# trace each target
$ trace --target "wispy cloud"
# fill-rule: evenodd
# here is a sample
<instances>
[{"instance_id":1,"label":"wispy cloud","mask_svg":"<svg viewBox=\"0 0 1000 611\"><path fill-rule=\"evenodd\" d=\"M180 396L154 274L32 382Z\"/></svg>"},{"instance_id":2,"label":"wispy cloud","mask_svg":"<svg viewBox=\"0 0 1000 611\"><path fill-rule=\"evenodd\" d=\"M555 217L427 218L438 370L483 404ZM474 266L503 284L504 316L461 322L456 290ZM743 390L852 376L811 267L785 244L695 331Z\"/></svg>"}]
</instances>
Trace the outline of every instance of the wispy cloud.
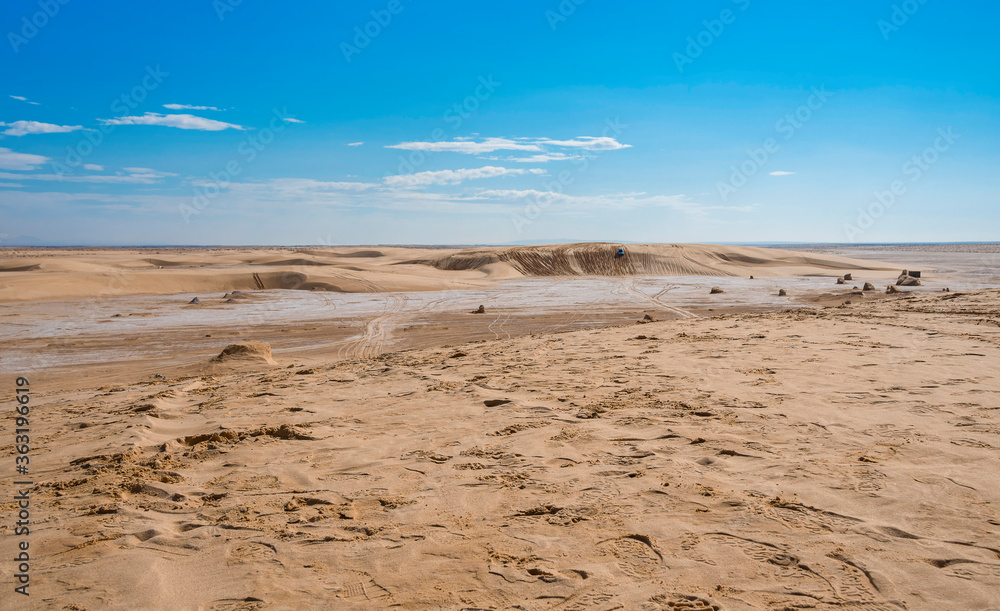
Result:
<instances>
[{"instance_id":1,"label":"wispy cloud","mask_svg":"<svg viewBox=\"0 0 1000 611\"><path fill-rule=\"evenodd\" d=\"M361 141L357 142L347 143L347 146L355 147L357 146L361 146L365 144L363 141Z\"/></svg>"},{"instance_id":2,"label":"wispy cloud","mask_svg":"<svg viewBox=\"0 0 1000 611\"><path fill-rule=\"evenodd\" d=\"M769 173L771 174L769 175L776 176L785 176L797 174L795 172L785 171L774 171Z\"/></svg>"},{"instance_id":3,"label":"wispy cloud","mask_svg":"<svg viewBox=\"0 0 1000 611\"><path fill-rule=\"evenodd\" d=\"M457 184L466 180L479 179L502 176L513 176L529 174L541 175L546 174L545 170L537 169L514 169L492 166L488 166L480 168L420 172L415 174L388 176L384 179L386 184L393 187L411 188L432 185L444 185Z\"/></svg>"},{"instance_id":4,"label":"wispy cloud","mask_svg":"<svg viewBox=\"0 0 1000 611\"><path fill-rule=\"evenodd\" d=\"M124 168L125 173L121 173L110 175L103 175L45 174L13 174L0 172L0 179L6 179L74 183L111 184L156 184L166 177L176 176L176 174L158 171L146 168ZM93 166L86 169L104 169L100 166Z\"/></svg>"},{"instance_id":5,"label":"wispy cloud","mask_svg":"<svg viewBox=\"0 0 1000 611\"><path fill-rule=\"evenodd\" d=\"M22 120L9 123L0 122L0 126L7 127L2 133L11 136L22 136L32 134L61 133L76 131L84 128L81 126L65 126L45 123L34 121L24 121Z\"/></svg>"},{"instance_id":6,"label":"wispy cloud","mask_svg":"<svg viewBox=\"0 0 1000 611\"><path fill-rule=\"evenodd\" d=\"M544 153L523 157L510 157L506 158L494 157L490 157L487 159L502 161L522 163L546 163L552 161L566 161L586 158L582 155L572 155L564 153L552 152L554 153Z\"/></svg>"},{"instance_id":7,"label":"wispy cloud","mask_svg":"<svg viewBox=\"0 0 1000 611\"><path fill-rule=\"evenodd\" d=\"M278 196L302 197L327 193L340 193L365 191L382 188L381 184L346 181L323 181L311 179L285 178L257 182L237 183L229 183L229 191L253 192ZM216 183L206 179L200 179L192 182L194 186L207 187Z\"/></svg>"},{"instance_id":8,"label":"wispy cloud","mask_svg":"<svg viewBox=\"0 0 1000 611\"><path fill-rule=\"evenodd\" d=\"M386 146L386 148L409 150L416 150L436 152L455 152L465 154L482 154L494 152L500 150L514 150L519 151L542 152L542 148L535 144L526 143L504 138L488 138L479 142L463 139L457 139L452 141L430 142L404 142L399 144Z\"/></svg>"},{"instance_id":9,"label":"wispy cloud","mask_svg":"<svg viewBox=\"0 0 1000 611\"><path fill-rule=\"evenodd\" d=\"M122 169L134 176L139 176L149 178L160 178L177 176L177 174L168 172L164 172L148 168L140 167L126 167Z\"/></svg>"},{"instance_id":10,"label":"wispy cloud","mask_svg":"<svg viewBox=\"0 0 1000 611\"><path fill-rule=\"evenodd\" d=\"M163 107L172 110L200 110L221 111L222 109L212 106L203 106L193 105L177 104L173 103L171 104L164 104Z\"/></svg>"},{"instance_id":11,"label":"wispy cloud","mask_svg":"<svg viewBox=\"0 0 1000 611\"><path fill-rule=\"evenodd\" d=\"M540 139L539 143L551 146L555 146L569 148L574 148L592 151L599 151L618 150L626 148L631 148L632 145L624 144L611 137L579 137L569 140L561 140Z\"/></svg>"},{"instance_id":12,"label":"wispy cloud","mask_svg":"<svg viewBox=\"0 0 1000 611\"><path fill-rule=\"evenodd\" d=\"M175 114L165 115L148 112L141 116L126 116L118 118L100 120L104 125L151 125L171 127L188 130L213 131L220 131L228 129L244 130L244 127L237 125L187 114Z\"/></svg>"},{"instance_id":13,"label":"wispy cloud","mask_svg":"<svg viewBox=\"0 0 1000 611\"><path fill-rule=\"evenodd\" d=\"M32 105L39 105L39 103L32 101L31 101L26 98L22 96L10 95L9 97L16 100L25 102L26 103Z\"/></svg>"},{"instance_id":14,"label":"wispy cloud","mask_svg":"<svg viewBox=\"0 0 1000 611\"><path fill-rule=\"evenodd\" d=\"M513 200L521 203L528 202L545 205L553 205L552 212L573 213L596 210L627 210L641 208L668 208L695 217L705 217L713 210L723 210L747 212L753 210L753 206L734 207L722 206L709 206L689 200L686 195L649 195L645 193L625 193L578 196L549 191L527 190L483 190L467 198L471 200Z\"/></svg>"},{"instance_id":15,"label":"wispy cloud","mask_svg":"<svg viewBox=\"0 0 1000 611\"><path fill-rule=\"evenodd\" d=\"M554 147L577 149L581 151L606 151L630 148L632 145L624 144L611 137L598 137L582 136L567 140L557 140L546 138L487 138L480 140L469 138L456 138L450 141L430 142L405 142L385 147L387 148L436 152L451 152L480 155L501 151L519 151L539 154L513 159L507 159L507 161L516 161L529 160L533 162L561 161L580 157L564 153L550 151Z\"/></svg>"},{"instance_id":16,"label":"wispy cloud","mask_svg":"<svg viewBox=\"0 0 1000 611\"><path fill-rule=\"evenodd\" d=\"M0 147L0 169L7 170L33 170L50 160L46 157L39 155L20 153L15 152L10 149Z\"/></svg>"},{"instance_id":17,"label":"wispy cloud","mask_svg":"<svg viewBox=\"0 0 1000 611\"><path fill-rule=\"evenodd\" d=\"M100 165L96 164L84 164L83 167L85 170L96 171L103 171L104 167Z\"/></svg>"},{"instance_id":18,"label":"wispy cloud","mask_svg":"<svg viewBox=\"0 0 1000 611\"><path fill-rule=\"evenodd\" d=\"M290 123L301 124L307 123L303 120L302 120L292 117L282 117L283 120Z\"/></svg>"}]
</instances>

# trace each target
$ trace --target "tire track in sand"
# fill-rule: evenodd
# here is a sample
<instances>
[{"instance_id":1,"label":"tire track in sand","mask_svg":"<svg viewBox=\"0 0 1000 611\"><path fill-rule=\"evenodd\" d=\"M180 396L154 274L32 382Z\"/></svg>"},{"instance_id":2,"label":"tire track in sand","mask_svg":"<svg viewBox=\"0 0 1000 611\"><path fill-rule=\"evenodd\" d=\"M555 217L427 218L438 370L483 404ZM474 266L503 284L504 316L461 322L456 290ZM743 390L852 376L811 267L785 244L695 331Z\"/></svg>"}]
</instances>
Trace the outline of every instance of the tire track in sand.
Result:
<instances>
[{"instance_id":1,"label":"tire track in sand","mask_svg":"<svg viewBox=\"0 0 1000 611\"><path fill-rule=\"evenodd\" d=\"M694 318L698 318L698 316L686 310L671 305L662 300L661 296L675 287L669 286L652 296L639 289L637 279L627 279L622 282L621 287L625 293L641 297L651 302L657 306L686 319Z\"/></svg>"},{"instance_id":2,"label":"tire track in sand","mask_svg":"<svg viewBox=\"0 0 1000 611\"><path fill-rule=\"evenodd\" d=\"M387 328L401 319L400 315L404 309L407 301L405 297L394 293L384 293L385 302L382 313L364 322L364 330L359 336L345 340L337 353L337 359L366 358L371 358L383 352L389 334Z\"/></svg>"}]
</instances>

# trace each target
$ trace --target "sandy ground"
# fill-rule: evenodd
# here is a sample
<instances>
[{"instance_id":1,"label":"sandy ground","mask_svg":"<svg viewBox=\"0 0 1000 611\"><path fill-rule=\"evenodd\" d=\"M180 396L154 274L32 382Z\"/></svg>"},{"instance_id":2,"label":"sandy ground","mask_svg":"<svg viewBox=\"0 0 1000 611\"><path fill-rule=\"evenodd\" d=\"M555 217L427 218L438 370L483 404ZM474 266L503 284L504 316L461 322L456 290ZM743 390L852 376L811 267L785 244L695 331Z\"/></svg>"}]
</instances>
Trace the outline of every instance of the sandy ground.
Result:
<instances>
[{"instance_id":1,"label":"sandy ground","mask_svg":"<svg viewBox=\"0 0 1000 611\"><path fill-rule=\"evenodd\" d=\"M623 278L610 281L635 307L582 307L561 283L546 311L522 310L496 329L500 317L453 310L470 294L395 322L383 312L344 316L342 325L283 320L256 330L275 350L213 361L222 347L249 334L237 325L206 334L154 297L135 306L134 328L94 332L88 318L75 328L54 302L11 302L1 310L13 322L35 311L45 323L3 343L1 385L13 394L16 375L31 372L31 600L16 595L7 569L0 609L469 609L575 610L1000 609L1000 530L996 361L1000 358L1000 290L941 291L933 282L900 295L857 295L848 285L807 292L780 310L683 299L683 290L656 292L659 281ZM143 343L166 346L132 361L11 369L11 350L42 340L69 344L48 349L101 354ZM0 485L0 553L13 559L16 486L5 476ZM733 290L712 299L753 295L733 276ZM13 473L14 450L3 444L4 474ZM763 274L772 288L804 280ZM648 310L657 322L635 323Z\"/></svg>"},{"instance_id":2,"label":"sandy ground","mask_svg":"<svg viewBox=\"0 0 1000 611\"><path fill-rule=\"evenodd\" d=\"M206 292L221 293L236 290L286 289L356 293L469 289L488 286L498 280L528 277L577 276L758 276L820 275L834 277L851 272L898 272L895 267L838 256L751 247L671 244L628 245L626 257L615 258L618 245L590 243L509 248L441 249L362 247L354 248L210 248L136 249L0 249L0 303L9 302Z\"/></svg>"}]
</instances>

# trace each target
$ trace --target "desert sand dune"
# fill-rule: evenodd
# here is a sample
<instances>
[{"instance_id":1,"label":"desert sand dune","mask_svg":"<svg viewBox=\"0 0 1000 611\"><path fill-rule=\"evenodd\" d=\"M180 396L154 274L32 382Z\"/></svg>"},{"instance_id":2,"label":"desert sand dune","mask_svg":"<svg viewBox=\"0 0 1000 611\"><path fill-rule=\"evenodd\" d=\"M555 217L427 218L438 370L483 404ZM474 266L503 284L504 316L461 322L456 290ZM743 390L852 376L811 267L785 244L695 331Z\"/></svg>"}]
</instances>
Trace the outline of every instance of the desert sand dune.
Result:
<instances>
[{"instance_id":1,"label":"desert sand dune","mask_svg":"<svg viewBox=\"0 0 1000 611\"><path fill-rule=\"evenodd\" d=\"M619 245L607 243L583 243L546 246L465 250L429 261L420 261L445 270L479 269L486 265L501 262L506 263L525 276L566 276L583 275L616 276L642 275L655 276L737 276L753 271L760 275L824 275L841 270L891 271L897 266L852 260L844 257L809 255L797 252L766 248L705 245L660 244L652 245L627 245L624 257L615 257Z\"/></svg>"},{"instance_id":2,"label":"desert sand dune","mask_svg":"<svg viewBox=\"0 0 1000 611\"><path fill-rule=\"evenodd\" d=\"M700 245L628 245L624 257L615 257L616 244L584 243L510 248L439 249L383 248L378 250L341 248L317 249L105 249L101 250L33 249L0 252L0 302L48 300L127 295L149 295L259 289L285 289L348 292L424 291L488 286L498 280L522 277L585 276L737 276L824 275L835 277L848 272L867 272L870 278L888 279L899 273L898 265L766 248Z\"/></svg>"}]
</instances>

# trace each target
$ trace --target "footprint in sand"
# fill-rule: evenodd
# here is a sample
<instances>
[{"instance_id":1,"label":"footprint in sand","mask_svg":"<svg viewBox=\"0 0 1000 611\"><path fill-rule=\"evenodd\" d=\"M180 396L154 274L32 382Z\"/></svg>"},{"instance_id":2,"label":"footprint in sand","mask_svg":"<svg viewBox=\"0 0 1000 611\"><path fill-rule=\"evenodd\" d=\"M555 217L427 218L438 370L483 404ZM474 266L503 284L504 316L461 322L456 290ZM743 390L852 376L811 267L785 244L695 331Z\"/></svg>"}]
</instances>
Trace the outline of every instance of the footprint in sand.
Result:
<instances>
[{"instance_id":1,"label":"footprint in sand","mask_svg":"<svg viewBox=\"0 0 1000 611\"><path fill-rule=\"evenodd\" d=\"M628 575L635 577L646 577L662 570L663 566L662 554L658 551L649 537L642 535L629 535L608 540L598 544L598 550L602 553L616 558L619 568Z\"/></svg>"},{"instance_id":2,"label":"footprint in sand","mask_svg":"<svg viewBox=\"0 0 1000 611\"><path fill-rule=\"evenodd\" d=\"M617 595L611 593L595 591L583 591L575 593L561 603L550 608L554 611L617 611L625 609L625 606L616 602Z\"/></svg>"},{"instance_id":3,"label":"footprint in sand","mask_svg":"<svg viewBox=\"0 0 1000 611\"><path fill-rule=\"evenodd\" d=\"M277 557L278 553L274 546L267 543L259 543L255 541L244 541L231 547L226 555L230 564L239 564L247 562L258 562L262 560L273 560L277 562Z\"/></svg>"},{"instance_id":4,"label":"footprint in sand","mask_svg":"<svg viewBox=\"0 0 1000 611\"><path fill-rule=\"evenodd\" d=\"M731 552L725 548L738 549L744 555L756 561L756 567L746 566L747 571L732 583L738 588L738 581L743 581L745 585L754 584L762 589L786 585L813 596L826 596L833 593L833 587L827 579L799 562L799 558L787 552L777 545L748 539L725 533L712 533L701 538L698 550L715 558L719 564L725 565L733 560Z\"/></svg>"},{"instance_id":5,"label":"footprint in sand","mask_svg":"<svg viewBox=\"0 0 1000 611\"><path fill-rule=\"evenodd\" d=\"M389 591L379 585L373 580L366 582L356 582L343 585L336 593L336 597L349 599L356 598L363 598L368 600L385 597L389 595Z\"/></svg>"},{"instance_id":6,"label":"footprint in sand","mask_svg":"<svg viewBox=\"0 0 1000 611\"><path fill-rule=\"evenodd\" d=\"M244 599L221 599L199 607L199 611L251 611L259 609L263 609L269 606L265 601L252 597L248 597Z\"/></svg>"},{"instance_id":7,"label":"footprint in sand","mask_svg":"<svg viewBox=\"0 0 1000 611\"><path fill-rule=\"evenodd\" d=\"M780 522L793 529L804 530L815 533L834 532L844 532L862 521L856 518L842 515L792 502L784 501L780 499L772 499L770 502L760 508L760 513L766 517Z\"/></svg>"},{"instance_id":8,"label":"footprint in sand","mask_svg":"<svg viewBox=\"0 0 1000 611\"><path fill-rule=\"evenodd\" d=\"M251 491L277 487L279 483L278 477L270 475L241 475L237 472L233 472L212 480L208 483L213 487L220 487L228 490L243 491Z\"/></svg>"},{"instance_id":9,"label":"footprint in sand","mask_svg":"<svg viewBox=\"0 0 1000 611\"><path fill-rule=\"evenodd\" d=\"M721 611L721 606L707 599L695 596L682 594L673 594L669 595L659 595L655 596L641 606L642 611Z\"/></svg>"},{"instance_id":10,"label":"footprint in sand","mask_svg":"<svg viewBox=\"0 0 1000 611\"><path fill-rule=\"evenodd\" d=\"M236 544L229 549L227 556L229 564L248 563L269 560L277 561L277 553L275 547L269 544L259 542L245 541Z\"/></svg>"}]
</instances>

